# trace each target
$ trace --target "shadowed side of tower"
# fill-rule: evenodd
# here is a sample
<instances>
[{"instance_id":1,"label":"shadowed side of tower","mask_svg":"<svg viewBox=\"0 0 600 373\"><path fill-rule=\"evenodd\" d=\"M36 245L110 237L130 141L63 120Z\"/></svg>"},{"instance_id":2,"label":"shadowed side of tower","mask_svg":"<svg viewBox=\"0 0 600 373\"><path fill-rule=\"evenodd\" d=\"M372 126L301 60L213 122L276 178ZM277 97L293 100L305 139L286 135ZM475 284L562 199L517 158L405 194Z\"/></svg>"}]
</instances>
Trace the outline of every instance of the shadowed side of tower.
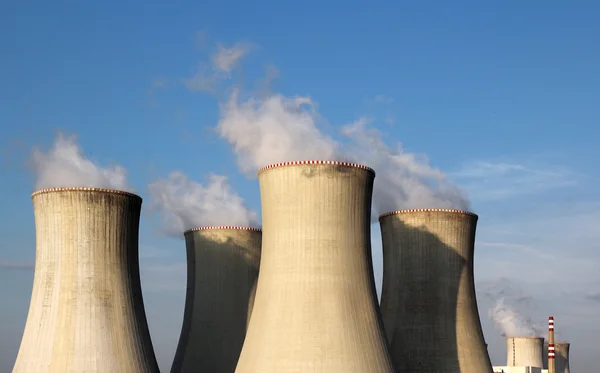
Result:
<instances>
[{"instance_id":1,"label":"shadowed side of tower","mask_svg":"<svg viewBox=\"0 0 600 373\"><path fill-rule=\"evenodd\" d=\"M35 216L36 238L36 263L31 301L24 333L13 373L69 373L90 372L159 373L148 329L141 290L138 255L138 232L142 198L126 192L91 188L58 188L38 191L32 195Z\"/></svg>"},{"instance_id":2,"label":"shadowed side of tower","mask_svg":"<svg viewBox=\"0 0 600 373\"><path fill-rule=\"evenodd\" d=\"M555 345L555 365L556 373L570 373L569 361L569 357L570 343L566 342L556 342ZM544 342L544 352L543 369L548 369L548 342Z\"/></svg>"},{"instance_id":3,"label":"shadowed side of tower","mask_svg":"<svg viewBox=\"0 0 600 373\"><path fill-rule=\"evenodd\" d=\"M541 368L544 366L543 361L543 357L544 339L540 337L506 337L507 353L507 366L528 366Z\"/></svg>"},{"instance_id":4,"label":"shadowed side of tower","mask_svg":"<svg viewBox=\"0 0 600 373\"><path fill-rule=\"evenodd\" d=\"M381 303L381 312L395 368L400 373L492 373L492 368L482 332L475 294L473 271L474 244L477 215L457 210L424 209L397 211L382 215L380 219L383 244L383 262L384 270Z\"/></svg>"},{"instance_id":5,"label":"shadowed side of tower","mask_svg":"<svg viewBox=\"0 0 600 373\"><path fill-rule=\"evenodd\" d=\"M235 373L393 373L378 312L371 256L370 235L370 214L374 171L363 166L331 161L308 161L277 164L259 171L263 225L263 239L261 264L253 312L240 358Z\"/></svg>"},{"instance_id":6,"label":"shadowed side of tower","mask_svg":"<svg viewBox=\"0 0 600 373\"><path fill-rule=\"evenodd\" d=\"M176 373L233 373L241 351L253 302L253 294L258 276L261 245L261 230L252 228L240 227L204 227L185 232L188 269L186 300L182 330L171 372Z\"/></svg>"}]
</instances>

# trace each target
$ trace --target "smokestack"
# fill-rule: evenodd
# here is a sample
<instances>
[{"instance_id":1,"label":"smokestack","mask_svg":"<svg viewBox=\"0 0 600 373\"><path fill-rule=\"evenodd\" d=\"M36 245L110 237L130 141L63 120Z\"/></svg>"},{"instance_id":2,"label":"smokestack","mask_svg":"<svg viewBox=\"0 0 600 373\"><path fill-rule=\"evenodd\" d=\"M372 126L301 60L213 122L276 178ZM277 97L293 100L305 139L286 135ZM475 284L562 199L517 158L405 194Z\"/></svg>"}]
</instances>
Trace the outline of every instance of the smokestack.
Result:
<instances>
[{"instance_id":1,"label":"smokestack","mask_svg":"<svg viewBox=\"0 0 600 373\"><path fill-rule=\"evenodd\" d=\"M526 366L543 368L543 349L544 339L536 337L506 337L507 353L507 366Z\"/></svg>"},{"instance_id":2,"label":"smokestack","mask_svg":"<svg viewBox=\"0 0 600 373\"><path fill-rule=\"evenodd\" d=\"M381 312L395 368L400 373L458 372L492 372L492 367L484 339L477 307L473 275L473 260L475 233L478 216L472 213L458 210L432 209L396 211L381 215L380 221L383 243L383 281L381 301Z\"/></svg>"},{"instance_id":3,"label":"smokestack","mask_svg":"<svg viewBox=\"0 0 600 373\"><path fill-rule=\"evenodd\" d=\"M555 369L557 373L570 373L569 361L569 357L570 343L566 342L557 342L554 344L555 348L555 359L554 357L555 365ZM548 343L543 344L545 348L544 361L544 369L548 369Z\"/></svg>"},{"instance_id":4,"label":"smokestack","mask_svg":"<svg viewBox=\"0 0 600 373\"><path fill-rule=\"evenodd\" d=\"M261 196L263 220L263 240L261 264L253 313L235 373L271 373L294 372L329 373L394 373L377 309L377 300L372 266L370 236L370 216L374 171L366 166L334 161L301 161L275 164L262 169L258 173Z\"/></svg>"},{"instance_id":5,"label":"smokestack","mask_svg":"<svg viewBox=\"0 0 600 373\"><path fill-rule=\"evenodd\" d=\"M171 373L193 373L197 372L230 373L234 371L241 351L252 306L256 280L258 276L261 245L261 229L225 226L198 228L186 231L185 235L188 268L186 300L182 330Z\"/></svg>"},{"instance_id":6,"label":"smokestack","mask_svg":"<svg viewBox=\"0 0 600 373\"><path fill-rule=\"evenodd\" d=\"M145 314L139 275L138 248L139 223L142 200L139 196L122 191L93 188L56 188L36 191L32 196L36 231L36 263L31 302L23 336L13 373L88 372L122 372L159 373L152 345Z\"/></svg>"},{"instance_id":7,"label":"smokestack","mask_svg":"<svg viewBox=\"0 0 600 373\"><path fill-rule=\"evenodd\" d=\"M548 336L548 373L556 373L555 358L554 334L554 320L552 316L550 316L548 322L549 329Z\"/></svg>"}]
</instances>

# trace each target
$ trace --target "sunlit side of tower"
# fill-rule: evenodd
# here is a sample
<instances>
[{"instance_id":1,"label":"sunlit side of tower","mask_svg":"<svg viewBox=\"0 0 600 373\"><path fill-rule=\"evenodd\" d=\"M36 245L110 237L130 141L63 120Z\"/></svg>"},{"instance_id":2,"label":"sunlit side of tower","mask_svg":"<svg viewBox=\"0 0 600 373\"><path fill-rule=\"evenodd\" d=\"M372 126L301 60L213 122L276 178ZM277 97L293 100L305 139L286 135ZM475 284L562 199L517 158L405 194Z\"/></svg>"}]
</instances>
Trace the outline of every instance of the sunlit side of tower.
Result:
<instances>
[{"instance_id":1,"label":"sunlit side of tower","mask_svg":"<svg viewBox=\"0 0 600 373\"><path fill-rule=\"evenodd\" d=\"M184 235L186 243L188 268L186 300L182 330L171 372L176 373L233 373L235 369L244 340L247 326L253 303L253 299L259 268L261 245L261 230L244 227L204 227L186 231Z\"/></svg>"},{"instance_id":2,"label":"sunlit side of tower","mask_svg":"<svg viewBox=\"0 0 600 373\"><path fill-rule=\"evenodd\" d=\"M330 161L306 161L282 163L267 167L259 172L263 225L263 234L261 264L254 307L247 334L235 373L393 373L377 308L377 300L372 267L370 239L370 214L374 172L365 166Z\"/></svg>"},{"instance_id":3,"label":"sunlit side of tower","mask_svg":"<svg viewBox=\"0 0 600 373\"><path fill-rule=\"evenodd\" d=\"M380 216L383 245L383 281L381 303L381 311L394 365L398 373L428 373L432 372L491 373L492 367L485 343L478 313L473 274L474 245L477 215L465 211L434 209L396 211Z\"/></svg>"},{"instance_id":4,"label":"sunlit side of tower","mask_svg":"<svg viewBox=\"0 0 600 373\"><path fill-rule=\"evenodd\" d=\"M24 333L13 373L71 373L88 372L159 373L147 325L140 283L138 253L138 231L142 199L136 195L120 191L91 188L60 188L36 191L32 196L34 208L36 233L36 261L32 296Z\"/></svg>"},{"instance_id":5,"label":"sunlit side of tower","mask_svg":"<svg viewBox=\"0 0 600 373\"><path fill-rule=\"evenodd\" d=\"M506 337L507 355L507 366L526 366L543 368L543 353L544 339L539 337Z\"/></svg>"}]
</instances>

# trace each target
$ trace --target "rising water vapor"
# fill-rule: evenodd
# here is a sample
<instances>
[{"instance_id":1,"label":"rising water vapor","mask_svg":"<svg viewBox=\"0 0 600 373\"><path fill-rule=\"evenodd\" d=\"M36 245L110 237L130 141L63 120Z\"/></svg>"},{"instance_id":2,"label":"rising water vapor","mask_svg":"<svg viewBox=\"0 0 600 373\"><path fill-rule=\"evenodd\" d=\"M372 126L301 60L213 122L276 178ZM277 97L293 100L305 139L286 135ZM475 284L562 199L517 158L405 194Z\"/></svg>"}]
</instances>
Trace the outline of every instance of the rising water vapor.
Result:
<instances>
[{"instance_id":1,"label":"rising water vapor","mask_svg":"<svg viewBox=\"0 0 600 373\"><path fill-rule=\"evenodd\" d=\"M217 130L222 138L228 141L237 157L238 167L247 176L254 177L259 169L270 164L289 161L306 160L325 160L352 161L373 167L377 172L373 203L376 215L398 209L417 208L451 208L468 210L470 206L464 192L447 180L442 172L429 166L427 159L405 152L399 147L395 149L385 144L378 132L367 127L367 122L363 120L343 128L342 134L350 142L343 144L324 134L318 125L319 115L312 100L301 96L287 97L277 94L240 100L238 91L235 91L228 102L221 106L221 118L217 126Z\"/></svg>"},{"instance_id":2,"label":"rising water vapor","mask_svg":"<svg viewBox=\"0 0 600 373\"><path fill-rule=\"evenodd\" d=\"M399 143L395 149L385 144L379 131L368 127L367 119L362 119L353 124L343 127L342 134L352 140L346 151L352 159L359 163L364 162L377 171L377 178L374 186L373 203L376 215L398 209L439 208L470 210L470 204L464 192L449 181L443 172L430 166L427 157L404 152Z\"/></svg>"},{"instance_id":3,"label":"rising water vapor","mask_svg":"<svg viewBox=\"0 0 600 373\"><path fill-rule=\"evenodd\" d=\"M337 142L322 133L317 126L318 115L311 99L303 96L286 97L280 94L263 97L251 97L246 100L239 100L239 91L235 90L228 101L221 106L221 118L217 126L220 136L229 142L237 156L238 166L243 173L254 178L259 169L270 164L297 160L316 159L325 160L336 159L340 157Z\"/></svg>"},{"instance_id":4,"label":"rising water vapor","mask_svg":"<svg viewBox=\"0 0 600 373\"><path fill-rule=\"evenodd\" d=\"M134 190L128 185L126 169L119 165L102 167L86 157L84 153L77 143L75 136L68 136L58 133L54 143L50 149L45 152L37 148L33 149L30 161L36 176L35 190L47 188L68 187L91 187L122 190L131 192Z\"/></svg>"},{"instance_id":5,"label":"rising water vapor","mask_svg":"<svg viewBox=\"0 0 600 373\"><path fill-rule=\"evenodd\" d=\"M539 337L543 335L544 322L535 322L531 316L534 312L534 307L535 303L532 297L525 294L517 288L507 278L502 278L488 287L482 292L485 297L495 302L494 306L489 309L488 314L490 318L494 323L496 328L500 330L503 336L508 337Z\"/></svg>"},{"instance_id":6,"label":"rising water vapor","mask_svg":"<svg viewBox=\"0 0 600 373\"><path fill-rule=\"evenodd\" d=\"M151 208L160 211L165 225L165 233L175 237L182 238L184 230L205 226L234 226L259 227L259 216L246 206L243 199L231 188L225 176L210 174L205 185L192 181L184 174L180 172L173 172L165 179L160 179L150 184L149 189L151 200Z\"/></svg>"}]
</instances>

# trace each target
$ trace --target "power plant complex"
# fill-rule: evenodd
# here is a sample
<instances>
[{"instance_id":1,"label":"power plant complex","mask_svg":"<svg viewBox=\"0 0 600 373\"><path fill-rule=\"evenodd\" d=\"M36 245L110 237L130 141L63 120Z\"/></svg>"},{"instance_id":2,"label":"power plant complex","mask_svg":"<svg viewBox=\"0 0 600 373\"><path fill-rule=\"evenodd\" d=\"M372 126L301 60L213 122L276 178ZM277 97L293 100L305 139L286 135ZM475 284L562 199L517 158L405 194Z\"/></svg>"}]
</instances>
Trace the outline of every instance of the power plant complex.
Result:
<instances>
[{"instance_id":1,"label":"power plant complex","mask_svg":"<svg viewBox=\"0 0 600 373\"><path fill-rule=\"evenodd\" d=\"M371 209L375 171L364 165L334 161L298 161L273 164L258 171L263 227L209 226L184 231L187 259L187 286L182 328L170 373L542 373L569 373L569 343L554 343L554 319L550 316L547 348L542 337L507 337L507 366L492 366L480 322L475 292L473 260L478 216L469 211L438 209L397 210L379 216L383 248L383 285L380 305L377 300L371 249ZM139 273L138 237L142 198L126 191L76 187L38 190L32 194L36 236L36 263L30 306L13 373L159 373L146 318Z\"/></svg>"},{"instance_id":2,"label":"power plant complex","mask_svg":"<svg viewBox=\"0 0 600 373\"><path fill-rule=\"evenodd\" d=\"M551 315L548 320L548 342L544 342L544 338L538 337L510 337L506 338L507 346L507 361L506 366L494 366L494 372L503 373L569 373L569 343L554 343L554 319ZM557 352L556 345L560 345L560 353Z\"/></svg>"}]
</instances>

